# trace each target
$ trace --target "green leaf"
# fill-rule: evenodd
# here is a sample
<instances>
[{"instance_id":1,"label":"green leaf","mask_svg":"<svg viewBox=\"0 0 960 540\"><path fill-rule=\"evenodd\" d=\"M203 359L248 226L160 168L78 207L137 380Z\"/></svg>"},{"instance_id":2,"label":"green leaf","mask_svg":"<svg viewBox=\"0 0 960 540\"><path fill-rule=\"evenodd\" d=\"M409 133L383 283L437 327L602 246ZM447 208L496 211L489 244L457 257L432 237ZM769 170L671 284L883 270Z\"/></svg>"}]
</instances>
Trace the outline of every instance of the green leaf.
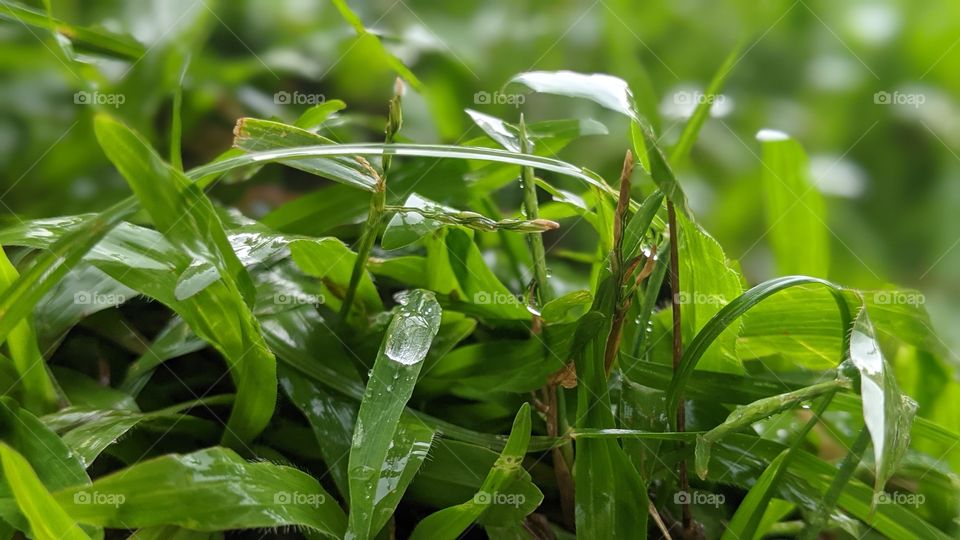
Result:
<instances>
[{"instance_id":1,"label":"green leaf","mask_svg":"<svg viewBox=\"0 0 960 540\"><path fill-rule=\"evenodd\" d=\"M143 45L129 36L112 33L102 28L91 28L75 26L28 6L12 1L4 1L0 6L0 18L20 24L48 30L69 40L72 47L77 50L129 61L137 61L143 58L147 50Z\"/></svg>"},{"instance_id":2,"label":"green leaf","mask_svg":"<svg viewBox=\"0 0 960 540\"><path fill-rule=\"evenodd\" d=\"M9 333L6 342L13 363L20 377L20 383L23 389L23 402L26 407L34 412L41 413L51 410L56 405L57 395L43 356L39 348L31 320L21 320ZM0 247L0 291L9 288L19 276L16 270L6 256L5 252ZM0 339L0 345L4 340Z\"/></svg>"},{"instance_id":3,"label":"green leaf","mask_svg":"<svg viewBox=\"0 0 960 540\"><path fill-rule=\"evenodd\" d=\"M880 492L894 472L909 446L911 428L917 408L916 402L900 392L892 371L882 352L866 309L862 308L855 319L850 339L850 360L860 373L860 391L863 402L863 418L871 437L876 467L875 491Z\"/></svg>"},{"instance_id":4,"label":"green leaf","mask_svg":"<svg viewBox=\"0 0 960 540\"><path fill-rule=\"evenodd\" d=\"M373 527L381 519L375 511L378 501L386 494L379 491L377 486L382 481L391 443L394 438L405 405L412 394L424 359L439 328L441 312L432 292L413 290L402 295L398 300L400 304L392 318L380 348L361 403L355 428L349 459L350 508L348 536L362 540L370 539L379 531Z\"/></svg>"},{"instance_id":5,"label":"green leaf","mask_svg":"<svg viewBox=\"0 0 960 540\"><path fill-rule=\"evenodd\" d=\"M6 444L0 443L0 460L2 464L5 482L10 488L20 509L29 521L32 536L38 540L82 540L90 538L64 510L44 486L28 462L23 456Z\"/></svg>"},{"instance_id":6,"label":"green leaf","mask_svg":"<svg viewBox=\"0 0 960 540\"><path fill-rule=\"evenodd\" d=\"M359 40L367 40L375 44L377 49L388 66L418 91L423 91L423 85L417 77L394 55L385 48L379 38L369 31L363 24L362 20L350 9L345 0L332 0L334 5L340 13L344 20L352 26L357 34Z\"/></svg>"},{"instance_id":7,"label":"green leaf","mask_svg":"<svg viewBox=\"0 0 960 540\"><path fill-rule=\"evenodd\" d=\"M741 40L728 54L722 65L718 68L698 103L692 115L685 125L680 137L670 156L671 163L675 166L679 165L689 153L697 139L703 125L709 116L715 100L729 75L738 62L742 58L741 54L745 41Z\"/></svg>"},{"instance_id":8,"label":"green leaf","mask_svg":"<svg viewBox=\"0 0 960 540\"><path fill-rule=\"evenodd\" d=\"M510 436L504 449L486 477L480 489L471 500L455 506L443 509L428 516L418 524L411 536L411 540L432 539L456 539L475 521L482 518L485 513L496 511L500 505L512 505L519 507L527 502L525 494L509 490L514 485L519 486L521 481L529 481L529 474L522 468L522 461L529 445L531 424L529 404L524 404L516 416ZM507 525L503 520L496 520L497 525ZM538 499L534 504L534 508L540 503ZM518 517L523 520L524 514Z\"/></svg>"},{"instance_id":9,"label":"green leaf","mask_svg":"<svg viewBox=\"0 0 960 540\"><path fill-rule=\"evenodd\" d=\"M294 525L314 529L330 538L340 538L345 528L345 517L336 500L328 494L313 477L296 469L266 462L248 463L231 450L216 447L187 454L170 454L143 462L98 479L90 486L59 491L53 496L77 522L123 529L175 525L199 531L214 531L232 529L269 528Z\"/></svg>"},{"instance_id":10,"label":"green leaf","mask_svg":"<svg viewBox=\"0 0 960 540\"><path fill-rule=\"evenodd\" d=\"M801 274L827 278L830 257L828 228L825 222L824 200L810 175L806 154L798 142L781 132L770 130L761 130L757 136L763 151L762 187L764 194L767 234L772 245L778 272L782 274Z\"/></svg>"},{"instance_id":11,"label":"green leaf","mask_svg":"<svg viewBox=\"0 0 960 540\"><path fill-rule=\"evenodd\" d=\"M158 277L156 267L145 266L142 273L133 273L109 253L106 260L97 266L122 283L162 301L180 314L197 334L216 347L226 360L237 389L237 399L223 438L226 445L239 446L259 434L272 416L276 398L276 362L263 340L258 323L249 310L256 298L253 282L235 252L211 203L197 186L161 160L145 141L127 127L108 117L98 116L95 125L98 139L108 156L126 179L166 239L181 250L188 260L175 263L175 272L181 276L197 265L215 267L220 280L207 280L187 297L173 293L180 284L170 287L168 269ZM130 241L132 251L149 251L139 245L142 236Z\"/></svg>"},{"instance_id":12,"label":"green leaf","mask_svg":"<svg viewBox=\"0 0 960 540\"><path fill-rule=\"evenodd\" d=\"M96 119L95 125L97 138L107 156L122 174L150 216L156 228L175 245L191 257L191 267L209 267L217 272L227 285L238 288L248 306L252 306L254 295L253 283L233 249L211 202L188 178L165 163L143 138L119 122L107 116L100 115Z\"/></svg>"},{"instance_id":13,"label":"green leaf","mask_svg":"<svg viewBox=\"0 0 960 540\"><path fill-rule=\"evenodd\" d=\"M259 152L272 150L315 145L333 145L334 141L301 128L277 122L252 118L242 118L236 123L234 145L247 152ZM338 156L330 158L303 159L282 161L283 164L348 185L373 192L378 180L370 170L351 157Z\"/></svg>"},{"instance_id":14,"label":"green leaf","mask_svg":"<svg viewBox=\"0 0 960 540\"><path fill-rule=\"evenodd\" d=\"M627 116L631 121L631 133L636 153L644 165L648 167L655 182L668 199L676 204L682 213L689 214L685 196L676 179L647 121L642 115L637 107L632 93L626 82L619 78L604 74L585 74L568 71L534 71L515 75L510 82L522 84L537 92L587 99L593 101L606 108Z\"/></svg>"},{"instance_id":15,"label":"green leaf","mask_svg":"<svg viewBox=\"0 0 960 540\"><path fill-rule=\"evenodd\" d=\"M718 242L699 225L680 214L677 219L679 229L679 265L680 269L678 301L682 314L682 333L685 343L690 343L713 316L742 292L740 275L733 267ZM717 339L701 360L702 367L706 370L735 373L743 371L735 349L739 330L738 325L729 327Z\"/></svg>"},{"instance_id":16,"label":"green leaf","mask_svg":"<svg viewBox=\"0 0 960 540\"><path fill-rule=\"evenodd\" d=\"M289 244L294 263L306 274L320 279L327 283L329 288L338 293L338 297L346 291L357 255L342 242L335 238L323 238L316 240L297 240ZM371 315L384 309L379 293L368 272L363 272L357 291L358 303L354 304L363 314ZM339 309L339 298L330 297L326 303L334 309Z\"/></svg>"},{"instance_id":17,"label":"green leaf","mask_svg":"<svg viewBox=\"0 0 960 540\"><path fill-rule=\"evenodd\" d=\"M766 298L784 289L801 285L817 284L824 286L833 293L840 315L841 323L837 329L839 335L846 336L851 321L850 310L839 286L821 279L803 276L788 276L767 281L752 288L722 307L703 327L688 345L682 356L680 364L667 392L667 409L673 424L683 390L700 359L718 337L738 318Z\"/></svg>"},{"instance_id":18,"label":"green leaf","mask_svg":"<svg viewBox=\"0 0 960 540\"><path fill-rule=\"evenodd\" d=\"M341 100L334 99L326 101L309 108L298 118L294 124L296 127L308 130L313 130L319 127L332 115L346 108L346 104Z\"/></svg>"}]
</instances>

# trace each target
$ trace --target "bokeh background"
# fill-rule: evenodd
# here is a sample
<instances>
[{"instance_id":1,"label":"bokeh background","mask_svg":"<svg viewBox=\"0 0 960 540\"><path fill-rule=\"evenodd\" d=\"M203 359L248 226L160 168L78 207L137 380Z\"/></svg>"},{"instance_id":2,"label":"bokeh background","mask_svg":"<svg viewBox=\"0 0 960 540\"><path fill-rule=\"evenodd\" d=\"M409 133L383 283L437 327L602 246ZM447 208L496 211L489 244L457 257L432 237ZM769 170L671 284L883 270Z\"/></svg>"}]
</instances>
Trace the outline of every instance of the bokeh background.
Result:
<instances>
[{"instance_id":1,"label":"bokeh background","mask_svg":"<svg viewBox=\"0 0 960 540\"><path fill-rule=\"evenodd\" d=\"M511 76L521 71L566 69L614 74L628 81L667 145L674 140L704 87L739 40L746 42L688 163L678 173L700 220L754 283L775 274L762 207L758 131L767 128L785 131L800 141L810 154L811 174L826 197L832 256L829 278L855 287L874 288L894 283L919 289L954 363L960 360L960 279L960 4L954 0L762 1L497 0L440 2L433 0L372 0L349 2L365 23L425 84L423 91L406 94L404 135L415 142L462 142L481 134L463 110L470 107L515 122L522 111L528 119L593 118L607 125L610 135L587 137L564 149L559 157L615 178L628 139L625 121L586 102L528 97L522 103L483 103L482 91L494 96ZM329 2L318 0L51 0L57 19L129 34L149 48L135 64L91 58L86 66L69 63L53 34L0 14L0 208L3 221L97 211L128 194L127 187L107 162L91 133L94 108L74 101L76 91L121 93L125 100L112 111L164 148L169 135L171 98L187 51L192 51L184 87L184 157L187 167L208 161L229 147L234 120L245 115L293 119L310 104L277 104L275 92L345 99L348 105L339 137L349 140L382 140L383 118L395 75L369 40L360 39ZM311 187L301 178L282 177L279 168L263 172L254 183L218 187L215 194L257 217ZM561 243L589 242L571 233ZM42 10L42 2L22 2Z\"/></svg>"}]
</instances>

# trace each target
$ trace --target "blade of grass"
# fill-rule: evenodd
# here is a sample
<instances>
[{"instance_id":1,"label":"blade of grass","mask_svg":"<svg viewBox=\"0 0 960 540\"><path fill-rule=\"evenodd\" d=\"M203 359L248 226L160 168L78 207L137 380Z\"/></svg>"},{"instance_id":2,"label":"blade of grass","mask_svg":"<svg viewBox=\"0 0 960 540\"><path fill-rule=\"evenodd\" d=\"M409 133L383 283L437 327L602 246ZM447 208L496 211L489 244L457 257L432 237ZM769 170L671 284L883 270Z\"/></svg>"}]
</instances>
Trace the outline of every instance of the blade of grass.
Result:
<instances>
[{"instance_id":1,"label":"blade of grass","mask_svg":"<svg viewBox=\"0 0 960 540\"><path fill-rule=\"evenodd\" d=\"M0 443L0 457L5 481L13 492L18 506L29 522L33 538L40 540L89 540L90 538L64 510L47 490L25 458L5 443Z\"/></svg>"},{"instance_id":2,"label":"blade of grass","mask_svg":"<svg viewBox=\"0 0 960 540\"><path fill-rule=\"evenodd\" d=\"M382 342L360 406L349 457L350 512L347 537L366 540L375 536L379 530L374 530L376 504L379 497L378 488L387 455L405 405L413 392L422 364L440 324L441 310L432 292L414 290L403 294Z\"/></svg>"}]
</instances>

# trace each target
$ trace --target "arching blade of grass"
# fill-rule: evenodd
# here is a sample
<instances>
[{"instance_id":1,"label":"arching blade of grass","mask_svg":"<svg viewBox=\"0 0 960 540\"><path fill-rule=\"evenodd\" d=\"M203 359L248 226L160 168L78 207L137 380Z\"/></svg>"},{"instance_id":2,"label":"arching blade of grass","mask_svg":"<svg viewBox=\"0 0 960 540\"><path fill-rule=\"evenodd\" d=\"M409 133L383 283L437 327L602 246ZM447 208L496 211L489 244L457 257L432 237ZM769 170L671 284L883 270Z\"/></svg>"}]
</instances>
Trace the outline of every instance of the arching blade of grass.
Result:
<instances>
[{"instance_id":1,"label":"arching blade of grass","mask_svg":"<svg viewBox=\"0 0 960 540\"><path fill-rule=\"evenodd\" d=\"M424 518L417 526L411 536L411 540L456 540L475 521L481 518L484 513L496 511L498 505L509 504L518 501L517 505L524 503L518 498L524 494L510 492L510 487L516 481L529 480L529 474L522 468L522 460L526 453L530 437L531 422L529 404L524 404L516 416L507 444L483 482L480 489L472 499L459 505L443 509Z\"/></svg>"},{"instance_id":2,"label":"arching blade of grass","mask_svg":"<svg viewBox=\"0 0 960 540\"><path fill-rule=\"evenodd\" d=\"M266 462L248 463L231 450L217 447L186 454L171 454L139 463L98 479L91 486L60 491L53 496L77 522L122 529L176 525L200 531L298 526L311 528L330 538L341 538L345 527L345 517L336 500L325 491L316 479L299 470Z\"/></svg>"},{"instance_id":3,"label":"arching blade of grass","mask_svg":"<svg viewBox=\"0 0 960 540\"><path fill-rule=\"evenodd\" d=\"M322 157L355 156L380 156L384 155L460 159L486 161L532 167L572 177L599 188L612 197L616 197L616 191L608 185L596 173L556 159L526 154L518 154L505 150L488 148L447 145L396 143L392 144L372 143L298 146L287 146L280 148L255 152L207 164L190 171L190 176L194 178L202 178L223 173L236 168L258 163L281 162Z\"/></svg>"},{"instance_id":4,"label":"arching blade of grass","mask_svg":"<svg viewBox=\"0 0 960 540\"><path fill-rule=\"evenodd\" d=\"M378 491L378 486L383 480L385 462L405 405L412 394L424 359L439 328L441 309L430 291L414 290L404 293L399 299L400 303L388 327L372 370L359 410L349 458L350 507L348 537L365 540L377 535L373 525L379 521L375 511L378 500L387 494Z\"/></svg>"},{"instance_id":5,"label":"arching blade of grass","mask_svg":"<svg viewBox=\"0 0 960 540\"><path fill-rule=\"evenodd\" d=\"M713 316L699 332L685 350L678 370L667 391L667 409L672 421L675 421L675 410L681 399L684 387L700 359L716 338L722 334L727 327L755 305L771 295L787 288L801 285L818 284L825 286L833 293L841 316L841 327L837 329L838 334L846 336L851 322L850 310L842 293L842 289L833 283L817 278L802 276L788 276L767 281L750 289L726 305ZM845 354L846 346L838 353Z\"/></svg>"},{"instance_id":6,"label":"arching blade of grass","mask_svg":"<svg viewBox=\"0 0 960 540\"><path fill-rule=\"evenodd\" d=\"M259 152L294 147L316 145L335 145L334 141L301 128L277 122L252 118L241 118L237 123L234 130L234 146L248 152ZM340 156L332 158L300 159L282 162L286 165L339 182L371 192L375 190L378 180L371 170L365 167L353 157Z\"/></svg>"},{"instance_id":7,"label":"arching blade of grass","mask_svg":"<svg viewBox=\"0 0 960 540\"><path fill-rule=\"evenodd\" d=\"M33 321L28 318L19 322L10 332L5 341L15 368L19 376L23 392L22 401L24 406L36 413L48 412L56 405L57 395L44 358L39 348L33 326ZM19 276L16 270L6 256L5 252L0 247L0 291L9 288ZM4 340L0 339L0 345Z\"/></svg>"},{"instance_id":8,"label":"arching blade of grass","mask_svg":"<svg viewBox=\"0 0 960 540\"><path fill-rule=\"evenodd\" d=\"M26 459L16 451L6 444L0 442L0 458L5 483L10 487L18 506L28 520L34 538L38 540L89 540L89 536L81 528L61 507L44 486Z\"/></svg>"},{"instance_id":9,"label":"arching blade of grass","mask_svg":"<svg viewBox=\"0 0 960 540\"><path fill-rule=\"evenodd\" d=\"M249 310L255 298L253 282L235 252L211 203L197 186L168 165L135 133L115 120L100 115L96 122L96 134L105 152L126 179L157 227L171 243L184 252L190 259L187 267L177 266L180 276L175 291L155 289L154 297L163 299L183 316L199 335L216 346L226 359L237 388L237 399L222 440L230 446L239 446L259 434L269 421L274 409L277 389L275 359L263 340L258 323ZM219 274L219 280L205 280L202 287L192 289L188 295L182 295L182 286L193 271ZM112 276L121 280L127 277L125 271ZM134 288L152 285L145 281Z\"/></svg>"},{"instance_id":10,"label":"arching blade of grass","mask_svg":"<svg viewBox=\"0 0 960 540\"><path fill-rule=\"evenodd\" d=\"M810 173L806 155L799 143L783 133L770 130L763 130L756 135L762 146L763 159L762 182L768 237L773 248L778 272L785 275L798 274L827 277L829 266L829 235L825 219L824 201Z\"/></svg>"}]
</instances>

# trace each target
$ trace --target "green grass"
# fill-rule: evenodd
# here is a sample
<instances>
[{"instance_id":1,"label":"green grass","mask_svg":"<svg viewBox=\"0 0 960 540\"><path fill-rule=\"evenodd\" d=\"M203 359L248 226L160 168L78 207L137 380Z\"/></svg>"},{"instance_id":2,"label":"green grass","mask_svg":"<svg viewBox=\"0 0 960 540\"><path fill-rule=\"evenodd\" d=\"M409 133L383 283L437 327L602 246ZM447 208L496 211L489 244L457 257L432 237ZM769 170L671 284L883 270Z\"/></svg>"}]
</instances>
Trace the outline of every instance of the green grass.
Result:
<instances>
[{"instance_id":1,"label":"green grass","mask_svg":"<svg viewBox=\"0 0 960 540\"><path fill-rule=\"evenodd\" d=\"M171 80L166 136L159 138L111 107L98 107L87 131L111 166L100 173L123 180L132 195L95 213L13 221L0 230L0 538L158 538L285 537L370 539L547 538L818 538L949 539L958 535L956 474L960 437L931 407L930 386L951 384L954 373L920 303L888 301L920 294L907 289L861 290L833 281L827 208L811 177L801 143L771 131L759 136L764 173L754 189L761 192L777 278L751 284L693 212L682 173L709 117L711 99L701 100L673 145L639 107L628 83L614 75L532 70L512 76L504 88L538 104L538 122L467 111L480 136L448 145L419 139L404 121L405 108L422 107L427 88L341 0L334 6L356 33L358 45L401 76L378 116L350 115L350 94L309 108L284 107L283 118L237 117L232 143L208 151L210 159L186 159L193 66L176 47L163 68ZM122 59L138 56L143 44L96 27L73 27L31 7L4 3L0 17L72 38L79 51ZM619 177L609 177L561 157L564 147L593 136L626 158ZM290 182L307 187L302 196L247 215L236 191ZM717 96L742 50L739 46L719 65L706 94ZM619 116L618 132L572 111ZM569 230L588 240L555 250ZM58 52L80 71L81 60L67 48Z\"/></svg>"}]
</instances>

